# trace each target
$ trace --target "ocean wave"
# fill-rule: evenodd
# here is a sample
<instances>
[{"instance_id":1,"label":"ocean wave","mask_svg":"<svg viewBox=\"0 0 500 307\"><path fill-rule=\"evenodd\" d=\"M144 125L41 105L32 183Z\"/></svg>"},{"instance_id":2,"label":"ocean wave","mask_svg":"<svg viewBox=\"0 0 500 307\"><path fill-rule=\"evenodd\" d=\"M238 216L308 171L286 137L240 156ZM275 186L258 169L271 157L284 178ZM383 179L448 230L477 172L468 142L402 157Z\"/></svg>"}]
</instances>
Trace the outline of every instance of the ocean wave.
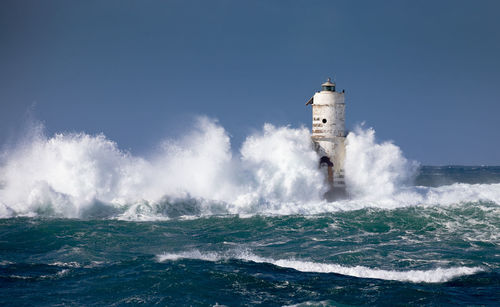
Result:
<instances>
[{"instance_id":1,"label":"ocean wave","mask_svg":"<svg viewBox=\"0 0 500 307\"><path fill-rule=\"evenodd\" d=\"M246 251L222 253L212 252L201 252L198 250L193 250L177 253L164 253L156 256L158 262L175 261L182 259L193 259L213 262L218 261L235 259L260 263L265 263L272 264L279 267L288 268L303 272L322 273L332 273L361 278L367 278L389 280L418 283L442 283L461 276L471 275L484 270L479 267L465 267L465 266L445 268L438 268L427 270L414 270L402 271L375 269L363 266L354 266L350 267L337 264L315 262L292 259L276 259L261 257Z\"/></svg>"},{"instance_id":2,"label":"ocean wave","mask_svg":"<svg viewBox=\"0 0 500 307\"><path fill-rule=\"evenodd\" d=\"M181 139L163 141L156 152L147 157L134 156L128 152L119 149L118 145L103 135L90 135L83 133L58 134L47 138L41 125L13 147L5 148L0 156L0 217L5 218L17 216L44 216L78 218L117 218L127 220L158 220L171 218L216 215L230 215L251 216L256 214L283 215L297 214L308 215L345 210L356 210L368 207L391 209L409 206L446 205L475 202L487 202L500 205L500 184L455 184L438 187L415 187L410 184L416 173L418 164L405 158L400 148L390 142L376 143L374 129L358 128L347 136L345 168L349 199L332 202L325 201L322 196L327 189L324 176L318 168L318 157L312 146L309 129L304 128L278 127L267 124L259 131L247 137L237 154L233 154L228 133L215 120L201 117L191 132Z\"/></svg>"}]
</instances>

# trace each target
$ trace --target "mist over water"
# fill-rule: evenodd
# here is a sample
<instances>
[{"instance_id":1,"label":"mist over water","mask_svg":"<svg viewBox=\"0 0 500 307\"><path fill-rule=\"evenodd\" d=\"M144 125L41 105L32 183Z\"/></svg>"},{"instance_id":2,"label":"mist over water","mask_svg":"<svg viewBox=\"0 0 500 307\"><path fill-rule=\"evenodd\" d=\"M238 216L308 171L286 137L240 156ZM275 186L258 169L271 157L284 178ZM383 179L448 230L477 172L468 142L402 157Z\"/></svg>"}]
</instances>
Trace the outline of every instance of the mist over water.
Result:
<instances>
[{"instance_id":1,"label":"mist over water","mask_svg":"<svg viewBox=\"0 0 500 307\"><path fill-rule=\"evenodd\" d=\"M229 134L215 120L200 116L193 130L181 138L162 141L157 151L145 157L135 156L119 148L118 144L102 135L90 135L83 133L62 133L49 137L44 134L42 125L36 125L15 145L3 149L0 165L0 216L47 216L77 218L100 217L116 217L124 219L151 219L184 216L197 216L233 214L247 215L262 214L314 214L371 207L388 209L416 205L445 205L481 201L500 203L500 184L455 184L438 187L415 187L412 182L418 171L418 162L406 160L400 148L390 142L377 143L373 128L358 127L347 136L345 173L350 199L330 203L321 198L327 189L323 175L318 168L318 157L312 147L309 128L278 127L266 123L260 131L247 137L239 150L231 147Z\"/></svg>"}]
</instances>

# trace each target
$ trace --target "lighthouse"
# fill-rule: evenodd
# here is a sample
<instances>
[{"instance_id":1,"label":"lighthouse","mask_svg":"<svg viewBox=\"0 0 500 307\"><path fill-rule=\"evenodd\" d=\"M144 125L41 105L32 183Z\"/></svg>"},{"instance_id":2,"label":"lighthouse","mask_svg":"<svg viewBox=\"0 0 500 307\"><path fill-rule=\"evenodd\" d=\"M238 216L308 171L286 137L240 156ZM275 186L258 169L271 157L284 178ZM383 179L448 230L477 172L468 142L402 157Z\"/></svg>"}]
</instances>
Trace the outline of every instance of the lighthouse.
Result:
<instances>
[{"instance_id":1,"label":"lighthouse","mask_svg":"<svg viewBox=\"0 0 500 307\"><path fill-rule=\"evenodd\" d=\"M329 79L321 85L321 91L316 92L307 102L306 105L312 105L312 140L316 150L320 158L318 162L319 167L324 171L326 180L330 186L330 190L325 196L328 198L335 198L341 195L345 195L344 162L345 158L345 140L346 136L345 127L345 91L339 92L336 91L336 84Z\"/></svg>"}]
</instances>

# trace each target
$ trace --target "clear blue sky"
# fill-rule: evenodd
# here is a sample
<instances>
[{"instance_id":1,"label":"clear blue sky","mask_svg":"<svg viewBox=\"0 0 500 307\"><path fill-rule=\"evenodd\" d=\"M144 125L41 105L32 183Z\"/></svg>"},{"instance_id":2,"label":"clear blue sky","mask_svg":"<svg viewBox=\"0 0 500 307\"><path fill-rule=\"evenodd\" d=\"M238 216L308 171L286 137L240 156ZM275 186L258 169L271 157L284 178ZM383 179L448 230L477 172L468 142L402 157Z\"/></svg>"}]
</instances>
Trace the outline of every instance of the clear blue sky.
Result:
<instances>
[{"instance_id":1,"label":"clear blue sky","mask_svg":"<svg viewBox=\"0 0 500 307\"><path fill-rule=\"evenodd\" d=\"M338 89L346 89L347 127L352 128L362 121L375 128L379 140L392 140L401 147L406 156L426 164L479 164L500 165L500 1L127 1L43 1L1 0L0 5L0 143L6 143L17 136L27 109L36 102L35 116L45 123L48 133L69 131L102 132L122 148L138 154L147 153L161 139L183 134L198 113L217 118L232 136L236 149L246 136L268 122L279 125L310 126L311 110L304 104L328 76L335 76Z\"/></svg>"}]
</instances>

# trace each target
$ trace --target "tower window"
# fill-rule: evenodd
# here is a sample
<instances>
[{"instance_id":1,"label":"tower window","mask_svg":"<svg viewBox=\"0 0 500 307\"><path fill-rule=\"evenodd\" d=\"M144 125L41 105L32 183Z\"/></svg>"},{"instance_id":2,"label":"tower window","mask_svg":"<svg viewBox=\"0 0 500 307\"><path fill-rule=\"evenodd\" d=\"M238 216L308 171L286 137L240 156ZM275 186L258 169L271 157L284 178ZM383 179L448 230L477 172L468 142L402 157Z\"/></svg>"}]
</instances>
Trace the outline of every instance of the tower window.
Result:
<instances>
[{"instance_id":1,"label":"tower window","mask_svg":"<svg viewBox=\"0 0 500 307\"><path fill-rule=\"evenodd\" d=\"M323 119L322 121L323 123L327 123L327 119Z\"/></svg>"},{"instance_id":2,"label":"tower window","mask_svg":"<svg viewBox=\"0 0 500 307\"><path fill-rule=\"evenodd\" d=\"M333 86L322 86L322 90L325 91L329 91L333 92L335 91L335 87Z\"/></svg>"}]
</instances>

